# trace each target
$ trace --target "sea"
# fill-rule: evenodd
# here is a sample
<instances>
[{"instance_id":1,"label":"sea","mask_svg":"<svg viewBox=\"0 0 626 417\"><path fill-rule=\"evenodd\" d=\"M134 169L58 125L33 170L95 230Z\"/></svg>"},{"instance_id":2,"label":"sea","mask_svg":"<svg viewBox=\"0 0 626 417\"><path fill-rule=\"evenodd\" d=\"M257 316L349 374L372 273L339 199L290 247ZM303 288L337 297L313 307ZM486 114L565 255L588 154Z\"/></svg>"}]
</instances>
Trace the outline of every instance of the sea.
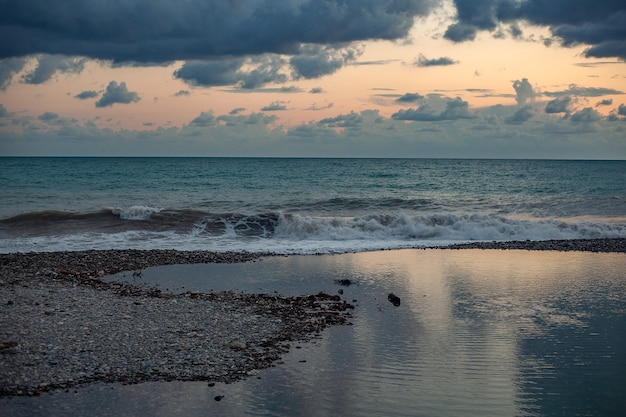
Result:
<instances>
[{"instance_id":1,"label":"sea","mask_svg":"<svg viewBox=\"0 0 626 417\"><path fill-rule=\"evenodd\" d=\"M318 159L296 158L178 158L0 157L0 252L74 251L92 249L160 249L234 251L289 254L321 254L439 246L462 242L626 237L626 161L425 159Z\"/></svg>"},{"instance_id":2,"label":"sea","mask_svg":"<svg viewBox=\"0 0 626 417\"><path fill-rule=\"evenodd\" d=\"M168 158L0 158L0 253L121 248L269 252L290 256L262 256L255 263L171 265L143 269L139 274L127 271L101 279L156 286L166 292L235 291L304 295L323 291L340 295L355 306L348 324L328 328L308 342L292 341L290 350L273 366L234 384L172 381L135 384L93 383L32 397L0 397L0 415L23 416L311 416L431 416L622 417L626 406L626 253L428 249L462 242L626 237L626 161L394 159ZM390 292L401 299L399 306L388 302ZM12 304L3 301L0 311L9 311ZM193 328L194 323L181 323L181 329ZM243 338L245 333L224 336Z\"/></svg>"}]
</instances>

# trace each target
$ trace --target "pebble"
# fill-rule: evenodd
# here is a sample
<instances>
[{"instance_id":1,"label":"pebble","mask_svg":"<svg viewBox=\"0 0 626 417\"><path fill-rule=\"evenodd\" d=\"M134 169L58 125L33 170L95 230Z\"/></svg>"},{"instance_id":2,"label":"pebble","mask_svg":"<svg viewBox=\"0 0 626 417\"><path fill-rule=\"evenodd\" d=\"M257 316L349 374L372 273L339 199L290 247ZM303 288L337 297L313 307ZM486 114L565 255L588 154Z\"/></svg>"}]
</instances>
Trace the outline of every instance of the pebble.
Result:
<instances>
[{"instance_id":1,"label":"pebble","mask_svg":"<svg viewBox=\"0 0 626 417\"><path fill-rule=\"evenodd\" d=\"M228 292L169 294L148 286L108 282L101 279L102 272L111 273L163 264L209 262L241 262L254 260L258 256L246 254L232 255L167 251L124 251L0 254L0 396L33 395L55 390L64 390L96 382L137 383L147 381L197 380L228 383L252 376L276 362L289 350L289 341L307 341L329 325L345 324L352 307L338 296L322 293L299 297L286 297L279 294L255 294ZM323 314L325 320L318 319Z\"/></svg>"}]
</instances>

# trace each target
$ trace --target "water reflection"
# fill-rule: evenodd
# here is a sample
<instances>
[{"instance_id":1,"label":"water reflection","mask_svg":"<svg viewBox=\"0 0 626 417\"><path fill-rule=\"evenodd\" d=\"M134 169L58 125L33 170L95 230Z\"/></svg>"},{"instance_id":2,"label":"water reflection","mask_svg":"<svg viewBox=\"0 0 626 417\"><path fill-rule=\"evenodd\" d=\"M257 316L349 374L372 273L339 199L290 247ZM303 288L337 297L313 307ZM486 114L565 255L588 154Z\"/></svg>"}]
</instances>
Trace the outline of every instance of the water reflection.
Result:
<instances>
[{"instance_id":1,"label":"water reflection","mask_svg":"<svg viewBox=\"0 0 626 417\"><path fill-rule=\"evenodd\" d=\"M626 336L626 256L620 254L528 252L410 250L326 256L270 258L253 264L173 266L145 270L142 279L166 288L185 290L230 289L298 294L338 290L335 279L349 279L356 284L343 288L346 300L358 300L353 325L329 329L320 340L294 347L283 364L267 370L255 378L235 384L210 387L203 383L150 383L133 386L103 385L82 388L76 393L59 393L32 399L0 400L0 414L27 415L130 415L139 410L158 415L370 416L489 416L620 415L625 408L626 353L623 348ZM401 296L402 302L398 308L387 301L389 291ZM218 403L212 398L217 394L226 396Z\"/></svg>"}]
</instances>

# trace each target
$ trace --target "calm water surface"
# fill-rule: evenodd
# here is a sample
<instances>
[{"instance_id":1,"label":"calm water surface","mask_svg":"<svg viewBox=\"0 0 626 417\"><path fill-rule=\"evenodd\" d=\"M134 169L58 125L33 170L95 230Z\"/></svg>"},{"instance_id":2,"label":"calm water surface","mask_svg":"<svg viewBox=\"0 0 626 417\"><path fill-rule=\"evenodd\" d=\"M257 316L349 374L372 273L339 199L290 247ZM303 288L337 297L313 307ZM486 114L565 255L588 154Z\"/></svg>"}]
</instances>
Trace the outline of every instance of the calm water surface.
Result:
<instances>
[{"instance_id":1,"label":"calm water surface","mask_svg":"<svg viewBox=\"0 0 626 417\"><path fill-rule=\"evenodd\" d=\"M204 383L150 383L128 386L101 384L78 388L78 392L48 394L37 398L1 399L0 415L147 415L226 416L230 415L281 416L621 416L626 408L626 254L604 254L510 251L398 250L340 255L274 257L250 264L173 266L144 270L143 280L174 291L229 289L300 294L323 290L335 292L340 288L333 281L348 278L356 284L343 288L346 300L357 300L352 324L325 330L322 338L305 344L295 343L282 364L259 373L259 377L234 384L209 387ZM387 301L389 291L401 296L402 304L397 308ZM221 402L214 401L214 395L226 395Z\"/></svg>"}]
</instances>

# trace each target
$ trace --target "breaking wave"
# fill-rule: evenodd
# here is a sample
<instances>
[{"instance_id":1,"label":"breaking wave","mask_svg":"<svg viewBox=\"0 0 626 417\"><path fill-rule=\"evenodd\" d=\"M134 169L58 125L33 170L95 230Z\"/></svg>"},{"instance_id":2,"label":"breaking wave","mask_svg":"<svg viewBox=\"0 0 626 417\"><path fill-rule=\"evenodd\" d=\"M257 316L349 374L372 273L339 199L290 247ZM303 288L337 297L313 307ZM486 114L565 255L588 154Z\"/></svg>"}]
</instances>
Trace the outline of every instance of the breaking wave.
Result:
<instances>
[{"instance_id":1,"label":"breaking wave","mask_svg":"<svg viewBox=\"0 0 626 417\"><path fill-rule=\"evenodd\" d=\"M288 253L329 253L434 246L473 241L489 241L618 238L626 238L626 222L622 219L519 219L493 215L432 214L414 216L401 212L350 217L326 216L311 216L279 212L247 214L239 213L214 213L197 210L174 210L140 206L125 208L106 209L91 213L79 213L52 211L26 213L0 221L0 252L135 248L140 249L162 249L267 252Z\"/></svg>"}]
</instances>

